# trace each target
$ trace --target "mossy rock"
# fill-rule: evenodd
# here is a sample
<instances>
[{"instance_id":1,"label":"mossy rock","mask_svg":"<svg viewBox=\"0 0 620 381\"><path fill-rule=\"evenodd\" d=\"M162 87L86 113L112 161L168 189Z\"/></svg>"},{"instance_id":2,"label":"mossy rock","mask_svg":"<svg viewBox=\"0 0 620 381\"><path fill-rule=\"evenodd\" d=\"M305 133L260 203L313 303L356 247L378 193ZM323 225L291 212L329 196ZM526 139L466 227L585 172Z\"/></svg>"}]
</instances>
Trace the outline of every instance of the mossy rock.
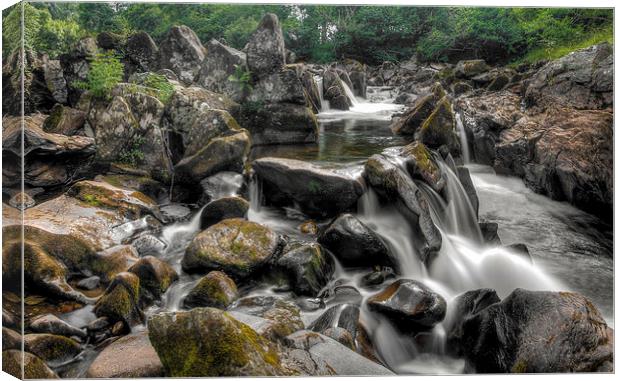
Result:
<instances>
[{"instance_id":1,"label":"mossy rock","mask_svg":"<svg viewBox=\"0 0 620 381\"><path fill-rule=\"evenodd\" d=\"M237 196L230 196L228 197L222 197L207 204L204 208L201 215L201 228L205 229L225 219L236 218L246 218L250 206L249 202L242 198Z\"/></svg>"},{"instance_id":2,"label":"mossy rock","mask_svg":"<svg viewBox=\"0 0 620 381\"><path fill-rule=\"evenodd\" d=\"M157 199L160 194L166 191L166 188L159 182L148 176L141 175L123 174L110 173L100 177L102 181L119 188L131 189L142 193L153 199Z\"/></svg>"},{"instance_id":3,"label":"mossy rock","mask_svg":"<svg viewBox=\"0 0 620 381\"><path fill-rule=\"evenodd\" d=\"M196 285L185 298L183 303L186 308L201 307L212 307L224 309L237 299L239 294L235 282L224 273L219 271L212 271L204 277L200 279Z\"/></svg>"},{"instance_id":4,"label":"mossy rock","mask_svg":"<svg viewBox=\"0 0 620 381\"><path fill-rule=\"evenodd\" d=\"M146 256L141 258L126 271L136 274L140 280L140 299L143 304L147 304L155 300L160 298L163 293L169 288L172 283L178 280L178 274L169 264L153 256Z\"/></svg>"},{"instance_id":5,"label":"mossy rock","mask_svg":"<svg viewBox=\"0 0 620 381\"><path fill-rule=\"evenodd\" d=\"M416 133L416 139L422 142L428 147L436 149L443 145L449 146L451 153L456 156L460 156L460 144L455 130L456 122L455 116L448 98L446 97L439 101L433 113L425 120L420 128Z\"/></svg>"},{"instance_id":6,"label":"mossy rock","mask_svg":"<svg viewBox=\"0 0 620 381\"><path fill-rule=\"evenodd\" d=\"M204 230L195 237L188 247L182 262L182 266L185 271L192 272L203 270L221 270L236 278L245 278L265 265L277 251L279 244L278 235L269 228L256 223L240 219L227 219Z\"/></svg>"},{"instance_id":7,"label":"mossy rock","mask_svg":"<svg viewBox=\"0 0 620 381\"><path fill-rule=\"evenodd\" d=\"M98 300L94 308L94 312L97 317L107 317L112 324L119 321L124 323L129 327L137 323L141 323L143 319L143 314L139 307L140 283L140 279L134 274L127 271L117 274L102 296Z\"/></svg>"},{"instance_id":8,"label":"mossy rock","mask_svg":"<svg viewBox=\"0 0 620 381\"><path fill-rule=\"evenodd\" d=\"M436 97L432 94L427 94L427 95L417 98L411 108L407 110L403 116L395 120L390 127L394 133L400 135L413 136L422 124L426 118L430 116L434 110L437 102Z\"/></svg>"},{"instance_id":9,"label":"mossy rock","mask_svg":"<svg viewBox=\"0 0 620 381\"><path fill-rule=\"evenodd\" d=\"M78 355L81 351L81 346L74 340L63 336L43 333L39 333L35 334L26 334L24 337L24 347L26 351L32 353L45 361L49 364L58 364L71 359Z\"/></svg>"},{"instance_id":10,"label":"mossy rock","mask_svg":"<svg viewBox=\"0 0 620 381\"><path fill-rule=\"evenodd\" d=\"M19 350L4 350L2 353L2 370L7 373L19 379L54 379L59 378L45 363L45 362L33 354ZM22 371L22 358L23 360L23 374Z\"/></svg>"},{"instance_id":11,"label":"mossy rock","mask_svg":"<svg viewBox=\"0 0 620 381\"><path fill-rule=\"evenodd\" d=\"M510 83L510 79L507 75L502 73L502 74L497 75L489 85L488 84L487 90L492 91L498 91L503 89L504 87Z\"/></svg>"},{"instance_id":12,"label":"mossy rock","mask_svg":"<svg viewBox=\"0 0 620 381\"><path fill-rule=\"evenodd\" d=\"M309 296L317 296L320 291L326 286L335 270L335 265L331 256L319 243L311 243L309 244L299 244L293 245L278 259L277 264L278 269L283 272L288 279L295 294Z\"/></svg>"},{"instance_id":13,"label":"mossy rock","mask_svg":"<svg viewBox=\"0 0 620 381\"><path fill-rule=\"evenodd\" d=\"M86 113L80 110L75 109L58 104L56 104L52 109L49 116L45 120L42 126L43 131L51 133L61 134L69 136L73 135L80 131L83 128L86 117Z\"/></svg>"},{"instance_id":14,"label":"mossy rock","mask_svg":"<svg viewBox=\"0 0 620 381\"><path fill-rule=\"evenodd\" d=\"M16 349L21 350L22 342L22 335L14 330L4 327L2 327L2 350Z\"/></svg>"},{"instance_id":15,"label":"mossy rock","mask_svg":"<svg viewBox=\"0 0 620 381\"><path fill-rule=\"evenodd\" d=\"M407 159L406 166L412 177L417 178L422 180L432 187L435 191L439 192L444 188L446 181L441 170L431 152L422 142L414 142L402 148L401 152Z\"/></svg>"},{"instance_id":16,"label":"mossy rock","mask_svg":"<svg viewBox=\"0 0 620 381\"><path fill-rule=\"evenodd\" d=\"M118 274L126 271L135 263L139 260L138 252L132 245L117 245L102 251L95 254L95 258L89 263L91 264L89 269L100 277L103 282L108 283Z\"/></svg>"},{"instance_id":17,"label":"mossy rock","mask_svg":"<svg viewBox=\"0 0 620 381\"><path fill-rule=\"evenodd\" d=\"M489 70L490 68L484 60L479 59L477 60L469 60L459 61L456 66L454 70L455 75L460 78L471 78L477 75Z\"/></svg>"},{"instance_id":18,"label":"mossy rock","mask_svg":"<svg viewBox=\"0 0 620 381\"><path fill-rule=\"evenodd\" d=\"M196 308L186 312L163 313L152 316L148 322L150 341L160 357L167 376L176 377L275 376L290 375L290 372L281 365L279 354L274 345L259 335L248 326L231 317L228 313L214 308Z\"/></svg>"}]
</instances>

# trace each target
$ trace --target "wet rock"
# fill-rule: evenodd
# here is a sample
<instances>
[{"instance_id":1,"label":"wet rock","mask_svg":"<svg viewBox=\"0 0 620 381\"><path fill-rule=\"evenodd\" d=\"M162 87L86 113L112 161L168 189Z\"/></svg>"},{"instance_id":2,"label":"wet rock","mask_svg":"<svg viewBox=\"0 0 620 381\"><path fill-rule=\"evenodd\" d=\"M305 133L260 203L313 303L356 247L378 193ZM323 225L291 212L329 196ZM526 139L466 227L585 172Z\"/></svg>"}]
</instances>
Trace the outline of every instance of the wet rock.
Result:
<instances>
[{"instance_id":1,"label":"wet rock","mask_svg":"<svg viewBox=\"0 0 620 381\"><path fill-rule=\"evenodd\" d=\"M256 31L251 35L245 48L247 56L247 63L250 70L255 77L262 77L277 72L285 65L285 53L286 53L282 31L278 18L275 14L267 13L263 17L258 26Z\"/></svg>"},{"instance_id":2,"label":"wet rock","mask_svg":"<svg viewBox=\"0 0 620 381\"><path fill-rule=\"evenodd\" d=\"M162 241L156 237L150 234L142 234L137 239L132 242L131 246L134 247L139 256L156 255L160 254L165 249L167 245Z\"/></svg>"},{"instance_id":3,"label":"wet rock","mask_svg":"<svg viewBox=\"0 0 620 381\"><path fill-rule=\"evenodd\" d=\"M126 271L136 262L138 261L139 254L133 246L129 245L117 245L104 250L96 254L99 263L93 268L99 274L102 281L108 283L119 273Z\"/></svg>"},{"instance_id":4,"label":"wet rock","mask_svg":"<svg viewBox=\"0 0 620 381\"><path fill-rule=\"evenodd\" d=\"M106 317L100 317L90 322L86 327L87 332L91 335L94 333L97 333L102 331L110 327L110 322L108 318Z\"/></svg>"},{"instance_id":5,"label":"wet rock","mask_svg":"<svg viewBox=\"0 0 620 381\"><path fill-rule=\"evenodd\" d=\"M245 218L250 206L248 201L240 197L234 196L230 196L217 199L208 203L202 211L201 220L201 228L205 229L225 219L234 218Z\"/></svg>"},{"instance_id":6,"label":"wet rock","mask_svg":"<svg viewBox=\"0 0 620 381\"><path fill-rule=\"evenodd\" d=\"M330 108L342 110L348 110L353 105L347 94L342 80L338 70L331 69L323 72L323 92L325 100L329 102Z\"/></svg>"},{"instance_id":7,"label":"wet rock","mask_svg":"<svg viewBox=\"0 0 620 381\"><path fill-rule=\"evenodd\" d=\"M478 216L479 206L479 201L476 190L471 178L470 173L468 168L462 166L456 167L456 173L460 182L464 189L467 195L472 207L476 217Z\"/></svg>"},{"instance_id":8,"label":"wet rock","mask_svg":"<svg viewBox=\"0 0 620 381\"><path fill-rule=\"evenodd\" d=\"M320 91L314 78L314 74L309 71L304 70L300 77L301 82L308 97L308 100L311 106L314 113L319 113L322 107L320 96Z\"/></svg>"},{"instance_id":9,"label":"wet rock","mask_svg":"<svg viewBox=\"0 0 620 381\"><path fill-rule=\"evenodd\" d=\"M463 333L461 345L466 360L471 369L481 373L501 373L582 372L609 371L613 369L613 330L608 327L597 309L584 297L576 293L531 291L516 289L508 297L481 310L463 322Z\"/></svg>"},{"instance_id":10,"label":"wet rock","mask_svg":"<svg viewBox=\"0 0 620 381\"><path fill-rule=\"evenodd\" d=\"M352 350L355 350L355 344L353 339L348 331L343 328L339 327L332 327L327 329L322 332L325 336L329 337L335 340L346 347Z\"/></svg>"},{"instance_id":11,"label":"wet rock","mask_svg":"<svg viewBox=\"0 0 620 381\"><path fill-rule=\"evenodd\" d=\"M212 307L225 309L238 298L238 291L235 282L224 273L219 271L210 271L207 275L200 279L196 285L184 299L183 304L186 308L203 307Z\"/></svg>"},{"instance_id":12,"label":"wet rock","mask_svg":"<svg viewBox=\"0 0 620 381\"><path fill-rule=\"evenodd\" d=\"M417 98L413 104L412 107L405 111L404 115L395 120L390 127L395 134L413 136L424 122L433 112L435 108L437 100L433 94L430 94Z\"/></svg>"},{"instance_id":13,"label":"wet rock","mask_svg":"<svg viewBox=\"0 0 620 381\"><path fill-rule=\"evenodd\" d=\"M309 163L291 159L269 158L262 158L254 161L252 166L263 186L263 193L269 202L279 205L287 205L294 201L298 203L304 213L320 216L330 215L347 210L355 206L357 199L362 195L362 187L360 182L346 174L333 170L325 169Z\"/></svg>"},{"instance_id":14,"label":"wet rock","mask_svg":"<svg viewBox=\"0 0 620 381\"><path fill-rule=\"evenodd\" d=\"M7 373L19 379L54 379L59 378L45 363L45 362L36 356L30 353L24 352L20 350L3 350L2 355L2 370Z\"/></svg>"},{"instance_id":15,"label":"wet rock","mask_svg":"<svg viewBox=\"0 0 620 381\"><path fill-rule=\"evenodd\" d=\"M162 313L153 316L148 320L149 337L162 362L167 376L178 377L255 376L283 375L290 373L282 367L278 353L275 346L259 335L248 326L231 317L228 313L214 308L196 308L186 312Z\"/></svg>"},{"instance_id":16,"label":"wet rock","mask_svg":"<svg viewBox=\"0 0 620 381\"><path fill-rule=\"evenodd\" d=\"M394 201L403 206L400 210L403 211L412 224L419 240L419 253L421 260L425 262L435 255L441 246L441 234L431 219L428 204L425 197L415 184L411 178L382 155L372 155L365 165L364 175L369 184L385 198Z\"/></svg>"},{"instance_id":17,"label":"wet rock","mask_svg":"<svg viewBox=\"0 0 620 381\"><path fill-rule=\"evenodd\" d=\"M516 243L512 244L503 246L513 254L521 258L522 258L531 264L533 264L533 261L530 253L528 248L525 244L521 243Z\"/></svg>"},{"instance_id":18,"label":"wet rock","mask_svg":"<svg viewBox=\"0 0 620 381\"><path fill-rule=\"evenodd\" d=\"M108 345L93 361L87 371L86 377L93 378L127 378L150 377L164 377L163 366L156 352L150 342L147 330L142 332L134 333L121 338Z\"/></svg>"},{"instance_id":19,"label":"wet rock","mask_svg":"<svg viewBox=\"0 0 620 381\"><path fill-rule=\"evenodd\" d=\"M24 210L33 206L37 203L28 193L24 192L16 192L9 200L9 205L20 210Z\"/></svg>"},{"instance_id":20,"label":"wet rock","mask_svg":"<svg viewBox=\"0 0 620 381\"><path fill-rule=\"evenodd\" d=\"M363 276L360 281L360 285L364 287L373 286L379 285L383 283L388 279L395 277L395 274L392 268L388 267L385 267L381 269L374 271Z\"/></svg>"},{"instance_id":21,"label":"wet rock","mask_svg":"<svg viewBox=\"0 0 620 381\"><path fill-rule=\"evenodd\" d=\"M299 229L301 233L310 235L314 235L318 234L319 230L318 227L314 221L310 220L303 223L299 226Z\"/></svg>"},{"instance_id":22,"label":"wet rock","mask_svg":"<svg viewBox=\"0 0 620 381\"><path fill-rule=\"evenodd\" d=\"M333 253L344 266L366 266L382 264L383 265L392 265L393 259L387 246L379 236L361 221L351 214L342 214L331 223L322 233L317 240Z\"/></svg>"},{"instance_id":23,"label":"wet rock","mask_svg":"<svg viewBox=\"0 0 620 381\"><path fill-rule=\"evenodd\" d=\"M56 104L52 109L48 118L43 123L42 128L44 132L66 135L67 136L75 135L82 130L86 117L86 113L83 111L64 106L60 104Z\"/></svg>"},{"instance_id":24,"label":"wet rock","mask_svg":"<svg viewBox=\"0 0 620 381\"><path fill-rule=\"evenodd\" d=\"M80 345L75 341L69 338L63 336L43 333L39 333L35 334L28 334L24 335L24 350L33 354L40 358L50 365L58 364L71 359L78 355L81 351Z\"/></svg>"},{"instance_id":25,"label":"wet rock","mask_svg":"<svg viewBox=\"0 0 620 381\"><path fill-rule=\"evenodd\" d=\"M350 304L339 304L331 307L325 311L325 312L309 325L308 329L317 332L325 334L325 331L331 328L337 327L346 330L354 342L357 335L357 330L360 312L360 307Z\"/></svg>"},{"instance_id":26,"label":"wet rock","mask_svg":"<svg viewBox=\"0 0 620 381\"><path fill-rule=\"evenodd\" d=\"M225 272L235 278L245 278L265 265L277 251L279 244L278 236L270 229L257 223L238 219L227 219L204 230L195 237L187 249L182 261L182 266L185 271L196 271L217 269Z\"/></svg>"},{"instance_id":27,"label":"wet rock","mask_svg":"<svg viewBox=\"0 0 620 381\"><path fill-rule=\"evenodd\" d=\"M336 341L324 335L315 332L307 331L299 331L287 337L293 341L292 348L304 350L308 352L312 360L315 364L326 364L337 375L392 375L393 373L386 368L376 363L369 360Z\"/></svg>"},{"instance_id":28,"label":"wet rock","mask_svg":"<svg viewBox=\"0 0 620 381\"><path fill-rule=\"evenodd\" d=\"M86 332L83 330L75 327L51 314L48 314L34 318L30 323L30 329L37 333L45 333L70 337L74 336L77 337L82 338L86 337Z\"/></svg>"},{"instance_id":29,"label":"wet rock","mask_svg":"<svg viewBox=\"0 0 620 381\"><path fill-rule=\"evenodd\" d=\"M250 132L253 146L276 144L288 144L315 143L318 136L318 123L316 118L311 109L303 105L287 103L270 103L264 104L260 102L246 103L241 109L239 119L241 126Z\"/></svg>"},{"instance_id":30,"label":"wet rock","mask_svg":"<svg viewBox=\"0 0 620 381\"><path fill-rule=\"evenodd\" d=\"M446 314L446 302L442 296L436 293L421 283L413 280L402 279L393 283L377 294L373 295L367 300L367 304L370 309L385 315L400 328L404 330L414 330L427 329L432 327L443 320Z\"/></svg>"},{"instance_id":31,"label":"wet rock","mask_svg":"<svg viewBox=\"0 0 620 381\"><path fill-rule=\"evenodd\" d=\"M23 338L21 334L13 330L8 328L2 327L2 347L3 351L12 349L16 349L21 351Z\"/></svg>"},{"instance_id":32,"label":"wet rock","mask_svg":"<svg viewBox=\"0 0 620 381\"><path fill-rule=\"evenodd\" d=\"M335 287L323 290L319 297L323 298L324 302L329 305L340 304L346 303L358 306L362 303L363 297L360 292L356 287L349 285L345 285L339 284L340 280L335 282Z\"/></svg>"},{"instance_id":33,"label":"wet rock","mask_svg":"<svg viewBox=\"0 0 620 381\"><path fill-rule=\"evenodd\" d=\"M21 329L21 323L12 313L7 310L6 311L3 307L2 312L2 325L3 327L7 327Z\"/></svg>"},{"instance_id":34,"label":"wet rock","mask_svg":"<svg viewBox=\"0 0 620 381\"><path fill-rule=\"evenodd\" d=\"M456 77L461 78L471 78L484 72L490 69L484 60L478 59L480 60L469 60L459 61L454 69L454 73Z\"/></svg>"},{"instance_id":35,"label":"wet rock","mask_svg":"<svg viewBox=\"0 0 620 381\"><path fill-rule=\"evenodd\" d=\"M288 278L293 290L297 295L316 296L328 283L335 269L335 265L329 253L325 251L321 245L313 243L308 244L294 244L289 247L281 257L277 260L276 265Z\"/></svg>"},{"instance_id":36,"label":"wet rock","mask_svg":"<svg viewBox=\"0 0 620 381\"><path fill-rule=\"evenodd\" d=\"M489 245L501 245L501 241L498 232L498 224L493 222L485 222L481 221L479 224L483 239L484 242Z\"/></svg>"},{"instance_id":37,"label":"wet rock","mask_svg":"<svg viewBox=\"0 0 620 381\"><path fill-rule=\"evenodd\" d=\"M247 71L247 57L245 53L223 44L215 39L211 39L206 47L207 53L205 58L202 62L197 83L209 90L219 93L226 94L236 101L240 101L243 96L243 90L240 84L229 80L229 77L236 74L238 70Z\"/></svg>"},{"instance_id":38,"label":"wet rock","mask_svg":"<svg viewBox=\"0 0 620 381\"><path fill-rule=\"evenodd\" d=\"M452 90L455 96L459 96L459 95L467 93L473 90L473 87L469 84L468 83L460 81L452 85Z\"/></svg>"},{"instance_id":39,"label":"wet rock","mask_svg":"<svg viewBox=\"0 0 620 381\"><path fill-rule=\"evenodd\" d=\"M436 158L430 150L421 142L414 142L400 149L400 156L405 159L405 165L412 178L422 180L430 186L437 192L441 192L445 186L447 181L445 176L438 164Z\"/></svg>"},{"instance_id":40,"label":"wet rock","mask_svg":"<svg viewBox=\"0 0 620 381\"><path fill-rule=\"evenodd\" d=\"M172 26L159 46L158 59L159 68L166 68L171 70L178 75L179 79L185 83L189 84L193 83L200 69L200 66L205 57L206 52L197 35L187 26Z\"/></svg>"},{"instance_id":41,"label":"wet rock","mask_svg":"<svg viewBox=\"0 0 620 381\"><path fill-rule=\"evenodd\" d=\"M233 196L239 194L240 191L243 185L243 175L234 172L222 171L214 175L206 178L200 182L200 184L203 190L203 198L208 202L221 198Z\"/></svg>"},{"instance_id":42,"label":"wet rock","mask_svg":"<svg viewBox=\"0 0 620 381\"><path fill-rule=\"evenodd\" d=\"M531 79L527 81L524 98L527 105L532 106L536 105L543 106L554 104L560 104L581 109L603 109L613 105L613 47L608 43L603 43L576 51L561 58L550 62L541 68Z\"/></svg>"},{"instance_id":43,"label":"wet rock","mask_svg":"<svg viewBox=\"0 0 620 381\"><path fill-rule=\"evenodd\" d=\"M178 275L174 269L166 262L152 256L144 256L131 266L127 271L134 274L139 278L140 292L140 299L142 303L148 303L159 299L164 292L169 288L171 284L178 280Z\"/></svg>"},{"instance_id":44,"label":"wet rock","mask_svg":"<svg viewBox=\"0 0 620 381\"><path fill-rule=\"evenodd\" d=\"M447 145L454 156L460 156L460 146L459 139L456 133L455 126L455 117L450 103L447 98L443 98L438 103L432 114L427 117L415 134L416 139L423 143L430 148L438 148L443 145Z\"/></svg>"},{"instance_id":45,"label":"wet rock","mask_svg":"<svg viewBox=\"0 0 620 381\"><path fill-rule=\"evenodd\" d=\"M46 132L41 128L46 118L44 114L34 114L23 118L23 131L22 129L22 117L4 117L2 121L3 125L2 143L3 159L8 164L20 160L22 147L22 131L25 158L23 179L26 185L34 187L48 187L62 185L71 181L76 174L89 168L89 160L95 153L95 141L91 138L80 136L68 136ZM16 174L8 172L9 168L3 167L3 183L7 186L13 185L19 177L12 177Z\"/></svg>"},{"instance_id":46,"label":"wet rock","mask_svg":"<svg viewBox=\"0 0 620 381\"><path fill-rule=\"evenodd\" d=\"M143 320L143 314L139 307L140 285L140 279L135 274L128 272L124 272L116 275L104 293L98 300L94 308L94 312L97 317L106 316L112 324L113 323L120 321L129 326L139 323Z\"/></svg>"},{"instance_id":47,"label":"wet rock","mask_svg":"<svg viewBox=\"0 0 620 381\"><path fill-rule=\"evenodd\" d=\"M101 282L100 277L96 276L90 276L92 277L85 278L81 280L77 283L78 288L80 288L86 290L93 290L99 287L99 286Z\"/></svg>"}]
</instances>

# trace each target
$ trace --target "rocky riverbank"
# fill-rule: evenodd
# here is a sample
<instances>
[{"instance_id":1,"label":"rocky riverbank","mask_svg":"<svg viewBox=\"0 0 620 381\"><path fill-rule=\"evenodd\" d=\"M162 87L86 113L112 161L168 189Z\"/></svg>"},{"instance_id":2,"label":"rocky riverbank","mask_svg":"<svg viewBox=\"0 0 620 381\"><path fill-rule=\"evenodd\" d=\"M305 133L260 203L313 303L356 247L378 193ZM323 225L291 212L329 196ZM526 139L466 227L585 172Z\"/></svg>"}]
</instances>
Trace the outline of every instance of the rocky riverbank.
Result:
<instances>
[{"instance_id":1,"label":"rocky riverbank","mask_svg":"<svg viewBox=\"0 0 620 381\"><path fill-rule=\"evenodd\" d=\"M552 62L515 68L491 68L482 61L429 65L411 61L371 68L352 59L324 66L295 62L286 48L277 16L267 13L242 52L213 39L204 46L192 30L184 26L173 27L158 45L144 32L123 39L109 33L81 40L71 52L53 58L26 51L24 140L19 104L18 52L3 62L3 371L19 374L21 340L26 345L25 377L138 377L342 375L392 375L396 370L373 331L376 321L386 322L411 344L428 349L437 329L445 330L447 350L440 354L464 360L466 372L534 372L613 371L613 333L590 300L573 292L511 290L505 294L457 280L459 266L448 258L455 234L472 241L480 252L494 248L519 271L533 266L525 245L503 248L495 225L478 221L478 197L465 163L468 159L491 165L499 172L519 176L534 190L608 218L612 204L612 47L600 44ZM392 132L406 137L407 145L387 148L350 165L274 157L250 158L258 146L316 143L321 133L316 115L321 109L356 110L358 99L373 99L368 86L392 92L403 108L391 121ZM102 98L82 89L74 81L87 79L92 59L103 50L117 53L124 66L124 79ZM389 210L407 231L408 251L404 251L379 227L372 208ZM276 208L296 223L294 236L251 217L263 207ZM430 281L441 265L455 284ZM24 189L20 189L19 166L24 143ZM423 269L418 278L411 275L411 262ZM164 81L168 94L152 83ZM21 296L22 266L26 294Z\"/></svg>"}]
</instances>

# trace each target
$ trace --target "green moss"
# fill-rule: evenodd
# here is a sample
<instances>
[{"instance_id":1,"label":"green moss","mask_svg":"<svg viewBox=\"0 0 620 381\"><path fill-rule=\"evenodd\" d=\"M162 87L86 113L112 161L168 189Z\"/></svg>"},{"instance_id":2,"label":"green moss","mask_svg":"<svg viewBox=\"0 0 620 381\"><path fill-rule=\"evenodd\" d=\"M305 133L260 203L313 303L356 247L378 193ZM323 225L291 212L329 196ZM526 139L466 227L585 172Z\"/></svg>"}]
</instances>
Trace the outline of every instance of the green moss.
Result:
<instances>
[{"instance_id":1,"label":"green moss","mask_svg":"<svg viewBox=\"0 0 620 381\"><path fill-rule=\"evenodd\" d=\"M512 373L525 373L527 370L527 362L523 359L519 359L513 366L511 370Z\"/></svg>"}]
</instances>

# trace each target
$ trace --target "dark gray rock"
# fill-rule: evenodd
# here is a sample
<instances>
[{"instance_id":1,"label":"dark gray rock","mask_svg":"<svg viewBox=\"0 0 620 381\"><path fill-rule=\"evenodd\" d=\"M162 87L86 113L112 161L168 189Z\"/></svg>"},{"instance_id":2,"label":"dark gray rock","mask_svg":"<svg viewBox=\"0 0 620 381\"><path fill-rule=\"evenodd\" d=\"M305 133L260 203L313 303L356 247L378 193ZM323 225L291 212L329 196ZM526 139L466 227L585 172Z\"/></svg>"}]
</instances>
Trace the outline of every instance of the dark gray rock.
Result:
<instances>
[{"instance_id":1,"label":"dark gray rock","mask_svg":"<svg viewBox=\"0 0 620 381\"><path fill-rule=\"evenodd\" d=\"M179 78L183 82L189 84L193 83L198 74L206 52L197 35L187 26L182 25L171 27L164 39L160 44L158 54L158 62L159 68L164 68L172 70Z\"/></svg>"},{"instance_id":2,"label":"dark gray rock","mask_svg":"<svg viewBox=\"0 0 620 381\"><path fill-rule=\"evenodd\" d=\"M266 13L263 17L258 26L256 31L251 35L247 44L244 50L247 55L247 63L250 70L255 77L262 77L277 72L284 67L286 61L285 58L286 51L281 27L277 15L270 13Z\"/></svg>"},{"instance_id":3,"label":"dark gray rock","mask_svg":"<svg viewBox=\"0 0 620 381\"><path fill-rule=\"evenodd\" d=\"M298 295L315 296L326 286L334 272L335 268L332 257L323 248L320 244L313 243L303 244L292 244L287 248L282 256L277 260L276 265L285 275L289 280L293 291Z\"/></svg>"}]
</instances>

